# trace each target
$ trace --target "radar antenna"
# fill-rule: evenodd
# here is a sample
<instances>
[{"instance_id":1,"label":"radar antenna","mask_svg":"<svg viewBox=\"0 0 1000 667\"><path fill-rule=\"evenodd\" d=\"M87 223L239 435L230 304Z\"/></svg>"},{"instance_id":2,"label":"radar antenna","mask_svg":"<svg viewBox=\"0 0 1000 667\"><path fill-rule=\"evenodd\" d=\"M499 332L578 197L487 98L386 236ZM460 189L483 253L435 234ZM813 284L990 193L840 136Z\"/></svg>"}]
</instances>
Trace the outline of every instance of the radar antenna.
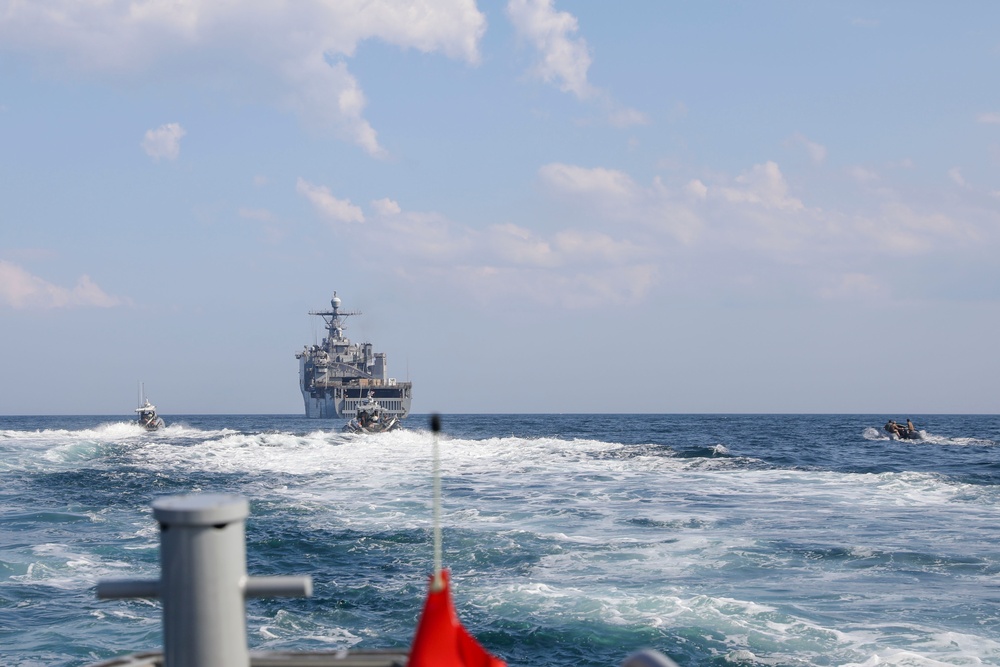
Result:
<instances>
[{"instance_id":1,"label":"radar antenna","mask_svg":"<svg viewBox=\"0 0 1000 667\"><path fill-rule=\"evenodd\" d=\"M322 317L325 323L331 340L338 340L343 338L343 331L345 327L343 320L352 315L361 315L361 311L340 311L341 300L337 296L337 292L334 291L330 310L310 311L308 314Z\"/></svg>"}]
</instances>

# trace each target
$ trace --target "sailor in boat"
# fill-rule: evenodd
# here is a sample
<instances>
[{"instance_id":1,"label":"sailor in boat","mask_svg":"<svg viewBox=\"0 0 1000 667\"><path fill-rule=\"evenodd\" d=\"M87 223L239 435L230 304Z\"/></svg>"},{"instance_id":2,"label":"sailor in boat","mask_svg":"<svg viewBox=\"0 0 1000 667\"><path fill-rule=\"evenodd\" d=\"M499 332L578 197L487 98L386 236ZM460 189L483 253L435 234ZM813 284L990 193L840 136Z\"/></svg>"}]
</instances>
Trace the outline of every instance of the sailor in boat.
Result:
<instances>
[{"instance_id":1,"label":"sailor in boat","mask_svg":"<svg viewBox=\"0 0 1000 667\"><path fill-rule=\"evenodd\" d=\"M893 420L889 420L883 428L890 437L894 436L898 439L921 439L921 435L916 429L912 421L908 418L905 426L897 423Z\"/></svg>"},{"instance_id":2,"label":"sailor in boat","mask_svg":"<svg viewBox=\"0 0 1000 667\"><path fill-rule=\"evenodd\" d=\"M148 430L156 430L164 426L164 421L157 415L155 407L146 399L143 405L136 409L138 416L138 424Z\"/></svg>"},{"instance_id":3,"label":"sailor in boat","mask_svg":"<svg viewBox=\"0 0 1000 667\"><path fill-rule=\"evenodd\" d=\"M383 415L382 406L375 400L373 391L369 391L368 397L358 404L356 415L344 428L345 431L374 433L392 430L399 427L398 419L392 415Z\"/></svg>"}]
</instances>

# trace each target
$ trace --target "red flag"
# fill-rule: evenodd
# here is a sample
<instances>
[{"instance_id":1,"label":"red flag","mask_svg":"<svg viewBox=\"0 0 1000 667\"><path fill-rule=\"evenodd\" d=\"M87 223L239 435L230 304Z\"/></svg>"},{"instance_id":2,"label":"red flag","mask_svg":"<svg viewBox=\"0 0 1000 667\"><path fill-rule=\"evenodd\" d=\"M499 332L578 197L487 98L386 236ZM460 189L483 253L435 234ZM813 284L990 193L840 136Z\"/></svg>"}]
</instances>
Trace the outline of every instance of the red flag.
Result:
<instances>
[{"instance_id":1,"label":"red flag","mask_svg":"<svg viewBox=\"0 0 1000 667\"><path fill-rule=\"evenodd\" d=\"M451 599L448 572L442 569L441 576L443 586L438 590L434 590L434 579L432 575L428 595L409 654L408 667L506 667L506 663L488 653L467 631L461 624L458 618Z\"/></svg>"}]
</instances>

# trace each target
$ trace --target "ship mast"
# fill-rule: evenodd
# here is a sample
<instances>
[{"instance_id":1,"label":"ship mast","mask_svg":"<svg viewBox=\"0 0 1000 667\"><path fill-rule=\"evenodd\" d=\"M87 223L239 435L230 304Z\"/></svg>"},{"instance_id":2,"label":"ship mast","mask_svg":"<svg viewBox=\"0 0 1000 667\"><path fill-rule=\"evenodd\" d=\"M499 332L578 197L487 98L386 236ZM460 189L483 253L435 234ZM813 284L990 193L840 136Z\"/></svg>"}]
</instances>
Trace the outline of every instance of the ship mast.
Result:
<instances>
[{"instance_id":1,"label":"ship mast","mask_svg":"<svg viewBox=\"0 0 1000 667\"><path fill-rule=\"evenodd\" d=\"M308 311L310 315L320 316L324 319L328 333L328 345L332 345L343 339L343 330L345 327L343 320L352 315L361 315L361 311L340 311L341 300L339 298L335 290L331 303L331 310L317 311Z\"/></svg>"}]
</instances>

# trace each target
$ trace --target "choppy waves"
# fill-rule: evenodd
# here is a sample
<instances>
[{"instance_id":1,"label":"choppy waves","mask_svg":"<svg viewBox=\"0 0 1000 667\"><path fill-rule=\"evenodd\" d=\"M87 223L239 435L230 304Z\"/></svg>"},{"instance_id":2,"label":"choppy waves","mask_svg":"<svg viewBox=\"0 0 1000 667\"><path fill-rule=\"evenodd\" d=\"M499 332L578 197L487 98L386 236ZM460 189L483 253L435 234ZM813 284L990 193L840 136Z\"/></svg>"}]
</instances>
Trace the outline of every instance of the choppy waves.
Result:
<instances>
[{"instance_id":1,"label":"choppy waves","mask_svg":"<svg viewBox=\"0 0 1000 667\"><path fill-rule=\"evenodd\" d=\"M751 420L742 429L709 430L703 416L689 426L655 427L617 440L596 429L587 436L521 432L505 423L490 430L472 420L441 440L445 563L452 571L458 612L471 631L512 665L616 665L635 648L654 646L683 664L828 665L1000 664L1000 625L989 590L1000 571L996 521L1000 487L981 476L952 473L976 460L989 467L993 439L968 437L969 442L884 443L875 428L844 427L840 440L803 439L815 430ZM78 429L47 428L1 431L0 548L0 638L14 665L77 664L158 645L159 608L148 601L95 602L92 587L100 577L156 577L158 533L148 505L158 495L204 491L238 493L252 500L247 529L249 567L252 574L312 574L316 592L312 600L255 600L247 607L252 647L306 650L407 646L430 569L432 435L419 428L365 437L299 426L239 427L220 417L207 428L178 423L151 435L123 422ZM9 630L15 621L51 629L17 636Z\"/></svg>"}]
</instances>

